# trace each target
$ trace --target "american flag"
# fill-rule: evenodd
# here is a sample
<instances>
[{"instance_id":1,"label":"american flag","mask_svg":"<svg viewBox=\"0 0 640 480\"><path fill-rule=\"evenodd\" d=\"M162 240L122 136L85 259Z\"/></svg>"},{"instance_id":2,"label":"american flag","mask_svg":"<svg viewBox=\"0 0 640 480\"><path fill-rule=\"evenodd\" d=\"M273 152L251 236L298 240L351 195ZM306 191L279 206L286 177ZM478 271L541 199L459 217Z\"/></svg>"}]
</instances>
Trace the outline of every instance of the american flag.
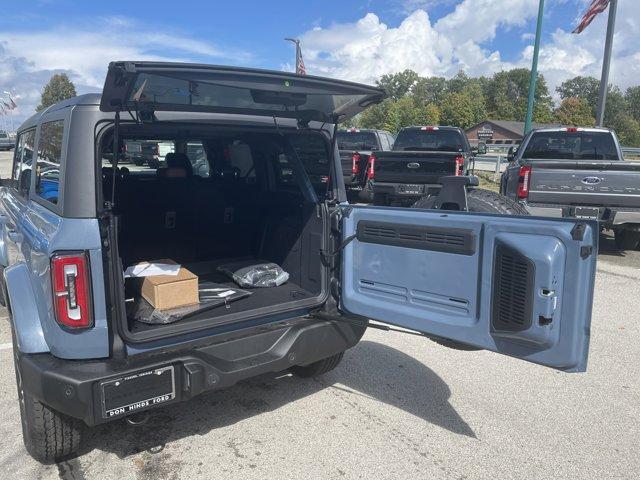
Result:
<instances>
[{"instance_id":1,"label":"american flag","mask_svg":"<svg viewBox=\"0 0 640 480\"><path fill-rule=\"evenodd\" d=\"M297 74L306 75L306 70L302 56L301 49L298 43L296 46L296 72Z\"/></svg>"},{"instance_id":2,"label":"american flag","mask_svg":"<svg viewBox=\"0 0 640 480\"><path fill-rule=\"evenodd\" d=\"M572 33L577 34L581 33L593 20L596 16L604 11L608 7L610 0L592 0L592 1L588 8L585 12L578 26L574 29Z\"/></svg>"}]
</instances>

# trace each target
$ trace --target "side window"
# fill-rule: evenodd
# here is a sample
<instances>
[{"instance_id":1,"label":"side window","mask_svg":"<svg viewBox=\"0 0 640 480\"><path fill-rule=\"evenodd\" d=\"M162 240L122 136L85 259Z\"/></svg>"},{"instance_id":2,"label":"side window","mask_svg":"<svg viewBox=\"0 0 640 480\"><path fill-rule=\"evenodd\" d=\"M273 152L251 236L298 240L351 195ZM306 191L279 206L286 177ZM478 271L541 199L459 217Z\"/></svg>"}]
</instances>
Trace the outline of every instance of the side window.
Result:
<instances>
[{"instance_id":1,"label":"side window","mask_svg":"<svg viewBox=\"0 0 640 480\"><path fill-rule=\"evenodd\" d=\"M389 150L391 150L395 141L395 137L391 134L389 133L384 134L386 135L389 143Z\"/></svg>"},{"instance_id":2,"label":"side window","mask_svg":"<svg viewBox=\"0 0 640 480\"><path fill-rule=\"evenodd\" d=\"M192 166L193 175L199 177L206 178L210 176L210 166L202 141L188 141L186 144L186 154Z\"/></svg>"},{"instance_id":3,"label":"side window","mask_svg":"<svg viewBox=\"0 0 640 480\"><path fill-rule=\"evenodd\" d=\"M232 168L237 169L239 178L245 179L246 183L255 183L256 179L256 174L254 162L251 150L248 144L238 141L228 146L228 157L229 163Z\"/></svg>"},{"instance_id":4,"label":"side window","mask_svg":"<svg viewBox=\"0 0 640 480\"><path fill-rule=\"evenodd\" d=\"M12 178L17 180L17 189L22 195L27 196L30 188L35 138L35 129L21 133L18 139L14 159Z\"/></svg>"},{"instance_id":5,"label":"side window","mask_svg":"<svg viewBox=\"0 0 640 480\"><path fill-rule=\"evenodd\" d=\"M386 151L390 149L389 140L386 134L382 132L378 133L380 141L381 149L381 150Z\"/></svg>"},{"instance_id":6,"label":"side window","mask_svg":"<svg viewBox=\"0 0 640 480\"><path fill-rule=\"evenodd\" d=\"M40 137L37 154L35 194L54 204L58 203L59 194L60 170L64 120L59 120L41 124Z\"/></svg>"},{"instance_id":7,"label":"side window","mask_svg":"<svg viewBox=\"0 0 640 480\"><path fill-rule=\"evenodd\" d=\"M287 138L290 142L304 168L313 187L320 199L324 199L328 191L328 184L330 172L330 166L329 155L326 143L320 135L310 134L300 134L296 135L288 135ZM276 186L298 186L295 176L295 171L291 165L291 161L285 153L280 153L276 160Z\"/></svg>"}]
</instances>

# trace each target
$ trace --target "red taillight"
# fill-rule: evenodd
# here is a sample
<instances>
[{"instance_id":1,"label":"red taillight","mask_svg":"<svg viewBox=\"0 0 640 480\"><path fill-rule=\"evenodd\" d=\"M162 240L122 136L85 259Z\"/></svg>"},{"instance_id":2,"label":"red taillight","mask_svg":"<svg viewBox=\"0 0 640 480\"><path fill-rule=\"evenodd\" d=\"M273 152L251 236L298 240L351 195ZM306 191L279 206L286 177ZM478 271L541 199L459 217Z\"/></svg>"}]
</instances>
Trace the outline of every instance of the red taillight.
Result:
<instances>
[{"instance_id":1,"label":"red taillight","mask_svg":"<svg viewBox=\"0 0 640 480\"><path fill-rule=\"evenodd\" d=\"M569 127L564 130L569 133L576 133L582 130L577 127Z\"/></svg>"},{"instance_id":2,"label":"red taillight","mask_svg":"<svg viewBox=\"0 0 640 480\"><path fill-rule=\"evenodd\" d=\"M376 157L372 154L369 159L369 162L367 174L367 178L368 180L372 180L374 179L375 171L375 165Z\"/></svg>"},{"instance_id":3,"label":"red taillight","mask_svg":"<svg viewBox=\"0 0 640 480\"><path fill-rule=\"evenodd\" d=\"M352 175L358 175L360 172L360 155L356 152L354 152L352 156Z\"/></svg>"},{"instance_id":4,"label":"red taillight","mask_svg":"<svg viewBox=\"0 0 640 480\"><path fill-rule=\"evenodd\" d=\"M519 172L517 194L518 198L523 199L528 198L531 173L531 166L521 166Z\"/></svg>"},{"instance_id":5,"label":"red taillight","mask_svg":"<svg viewBox=\"0 0 640 480\"><path fill-rule=\"evenodd\" d=\"M435 131L439 129L437 126L424 126L420 128L422 129L420 130L425 131Z\"/></svg>"},{"instance_id":6,"label":"red taillight","mask_svg":"<svg viewBox=\"0 0 640 480\"><path fill-rule=\"evenodd\" d=\"M462 156L456 156L455 159L455 176L462 176L464 173L464 157Z\"/></svg>"},{"instance_id":7,"label":"red taillight","mask_svg":"<svg viewBox=\"0 0 640 480\"><path fill-rule=\"evenodd\" d=\"M92 326L91 295L88 259L84 253L57 253L51 259L52 282L56 321L63 326L76 329L85 328Z\"/></svg>"}]
</instances>

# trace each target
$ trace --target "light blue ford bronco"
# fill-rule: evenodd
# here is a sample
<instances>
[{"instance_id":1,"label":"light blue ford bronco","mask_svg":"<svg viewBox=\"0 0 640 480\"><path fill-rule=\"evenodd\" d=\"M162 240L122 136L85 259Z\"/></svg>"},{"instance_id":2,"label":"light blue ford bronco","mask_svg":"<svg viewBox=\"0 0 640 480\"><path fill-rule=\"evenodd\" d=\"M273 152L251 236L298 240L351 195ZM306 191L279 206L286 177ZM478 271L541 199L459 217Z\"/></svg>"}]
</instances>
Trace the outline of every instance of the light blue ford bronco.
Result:
<instances>
[{"instance_id":1,"label":"light blue ford bronco","mask_svg":"<svg viewBox=\"0 0 640 480\"><path fill-rule=\"evenodd\" d=\"M385 98L379 88L330 79L279 72L203 65L144 62L111 62L102 95L83 95L59 103L31 117L19 128L11 178L2 180L0 195L0 262L3 300L11 321L24 442L31 455L46 463L74 454L87 427L142 414L260 374L288 370L300 376L316 376L337 367L345 350L357 344L367 328L401 328L457 348L485 349L568 372L586 370L599 228L594 220L554 219L437 209L453 202L436 201L432 209L348 205L334 132L338 124ZM140 321L135 308L137 299L122 275L126 268L142 261L170 258L198 276L198 281L234 284L217 267L235 260L273 261L289 274L288 282L275 287L251 289L250 295L215 308L197 308L167 324ZM154 166L128 163L124 145L147 140L166 153ZM453 188L439 194L460 198Z\"/></svg>"}]
</instances>

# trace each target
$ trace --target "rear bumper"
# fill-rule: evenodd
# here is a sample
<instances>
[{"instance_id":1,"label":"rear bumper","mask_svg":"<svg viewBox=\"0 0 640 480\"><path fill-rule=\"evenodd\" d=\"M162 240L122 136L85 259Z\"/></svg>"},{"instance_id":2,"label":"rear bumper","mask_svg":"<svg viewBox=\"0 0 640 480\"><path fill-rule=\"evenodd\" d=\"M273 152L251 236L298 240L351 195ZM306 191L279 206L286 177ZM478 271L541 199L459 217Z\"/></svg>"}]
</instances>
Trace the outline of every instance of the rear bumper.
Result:
<instances>
[{"instance_id":1,"label":"rear bumper","mask_svg":"<svg viewBox=\"0 0 640 480\"><path fill-rule=\"evenodd\" d=\"M364 334L365 328L346 323L303 319L292 323L288 322L274 326L266 331L262 328L238 338L215 344L143 358L134 357L124 360L113 360L77 361L60 359L48 354L19 354L19 365L25 390L43 403L69 416L81 419L90 426L122 418L128 414L107 415L103 406L102 382L126 377L150 370L173 366L175 373L175 398L164 403L138 408L135 413L186 400L206 391L226 388L242 380L266 373L282 371L294 365L305 365L339 353L355 345Z\"/></svg>"},{"instance_id":2,"label":"rear bumper","mask_svg":"<svg viewBox=\"0 0 640 480\"><path fill-rule=\"evenodd\" d=\"M599 207L599 218L600 225L608 228L619 226L626 224L640 224L640 210L628 210L615 208ZM575 213L575 206L557 206L526 204L531 215L555 218L576 218Z\"/></svg>"}]
</instances>

